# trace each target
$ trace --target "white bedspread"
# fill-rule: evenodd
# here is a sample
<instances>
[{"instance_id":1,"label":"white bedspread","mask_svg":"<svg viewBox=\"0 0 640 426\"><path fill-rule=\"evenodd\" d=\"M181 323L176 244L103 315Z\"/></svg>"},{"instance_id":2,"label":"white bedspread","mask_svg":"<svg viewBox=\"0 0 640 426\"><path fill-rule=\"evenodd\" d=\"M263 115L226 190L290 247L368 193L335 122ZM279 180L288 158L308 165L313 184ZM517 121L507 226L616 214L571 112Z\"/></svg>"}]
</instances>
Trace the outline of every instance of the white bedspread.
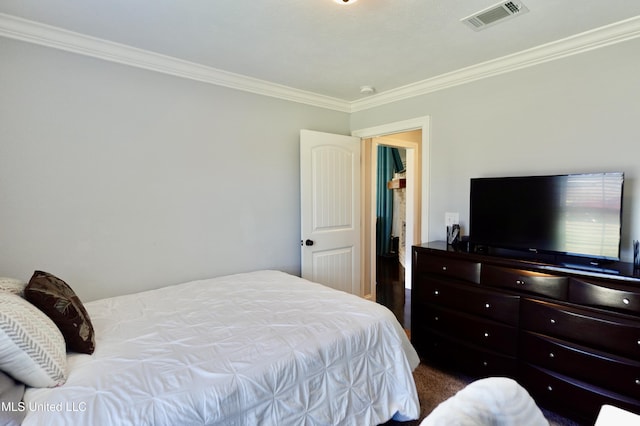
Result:
<instances>
[{"instance_id":1,"label":"white bedspread","mask_svg":"<svg viewBox=\"0 0 640 426\"><path fill-rule=\"evenodd\" d=\"M395 415L416 419L419 414L419 404L412 373L420 360L392 313L378 304L276 271L261 271L187 283L156 290L85 303L97 334L94 355L69 355L69 376L65 385L52 389L28 389L25 395L25 404L30 409L23 425L151 425L155 426L216 425L376 425Z\"/></svg>"}]
</instances>

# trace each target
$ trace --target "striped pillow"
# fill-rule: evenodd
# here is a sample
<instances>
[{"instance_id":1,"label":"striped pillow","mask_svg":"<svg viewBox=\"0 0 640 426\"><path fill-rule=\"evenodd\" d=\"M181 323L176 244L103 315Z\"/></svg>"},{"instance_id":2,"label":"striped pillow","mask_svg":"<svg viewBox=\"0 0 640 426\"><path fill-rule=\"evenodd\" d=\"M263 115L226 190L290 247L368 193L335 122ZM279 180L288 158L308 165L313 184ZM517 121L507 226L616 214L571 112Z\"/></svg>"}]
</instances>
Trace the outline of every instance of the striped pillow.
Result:
<instances>
[{"instance_id":1,"label":"striped pillow","mask_svg":"<svg viewBox=\"0 0 640 426\"><path fill-rule=\"evenodd\" d=\"M22 296L27 283L15 278L0 277L0 291L13 293Z\"/></svg>"},{"instance_id":2,"label":"striped pillow","mask_svg":"<svg viewBox=\"0 0 640 426\"><path fill-rule=\"evenodd\" d=\"M37 308L27 301L19 296L8 292L0 292L0 370L31 387L53 387L63 384L66 380L67 371L66 346L63 336L53 321Z\"/></svg>"}]
</instances>

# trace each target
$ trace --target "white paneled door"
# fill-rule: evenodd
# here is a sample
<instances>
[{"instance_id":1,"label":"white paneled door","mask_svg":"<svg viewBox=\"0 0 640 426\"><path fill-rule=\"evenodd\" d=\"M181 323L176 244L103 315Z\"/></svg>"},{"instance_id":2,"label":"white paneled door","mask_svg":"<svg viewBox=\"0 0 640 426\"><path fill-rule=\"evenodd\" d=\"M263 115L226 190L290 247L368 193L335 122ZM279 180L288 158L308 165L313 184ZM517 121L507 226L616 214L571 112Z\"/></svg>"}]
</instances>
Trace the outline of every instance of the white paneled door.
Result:
<instances>
[{"instance_id":1,"label":"white paneled door","mask_svg":"<svg viewBox=\"0 0 640 426\"><path fill-rule=\"evenodd\" d=\"M300 136L301 170L301 247L302 277L352 294L361 295L360 274L360 139L355 137L330 134L307 130L301 130Z\"/></svg>"}]
</instances>

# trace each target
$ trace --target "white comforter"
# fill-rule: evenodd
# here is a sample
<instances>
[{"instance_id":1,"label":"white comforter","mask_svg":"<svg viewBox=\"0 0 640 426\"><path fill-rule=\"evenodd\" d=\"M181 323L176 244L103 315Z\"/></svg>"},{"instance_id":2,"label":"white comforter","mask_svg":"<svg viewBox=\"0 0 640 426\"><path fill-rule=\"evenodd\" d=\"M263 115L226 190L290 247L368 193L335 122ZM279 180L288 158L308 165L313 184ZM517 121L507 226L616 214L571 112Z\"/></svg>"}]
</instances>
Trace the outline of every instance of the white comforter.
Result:
<instances>
[{"instance_id":1,"label":"white comforter","mask_svg":"<svg viewBox=\"0 0 640 426\"><path fill-rule=\"evenodd\" d=\"M420 360L392 313L378 304L276 271L261 271L187 283L136 294L95 301L86 304L96 332L96 352L92 355L69 355L69 376L65 385L52 389L29 389L24 396L29 411L23 425L182 425L376 425L397 414L396 418L418 418L419 404L412 373Z\"/></svg>"}]
</instances>

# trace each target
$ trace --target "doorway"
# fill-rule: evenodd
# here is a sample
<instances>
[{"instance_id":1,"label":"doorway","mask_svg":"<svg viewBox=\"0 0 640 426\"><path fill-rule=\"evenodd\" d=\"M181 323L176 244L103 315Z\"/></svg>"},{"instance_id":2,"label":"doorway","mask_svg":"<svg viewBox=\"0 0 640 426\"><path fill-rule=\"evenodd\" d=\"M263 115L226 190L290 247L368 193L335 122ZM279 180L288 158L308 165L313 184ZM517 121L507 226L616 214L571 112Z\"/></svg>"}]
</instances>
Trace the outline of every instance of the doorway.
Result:
<instances>
[{"instance_id":1,"label":"doorway","mask_svg":"<svg viewBox=\"0 0 640 426\"><path fill-rule=\"evenodd\" d=\"M427 171L429 147L429 116L413 119L355 131L351 134L361 138L361 149L363 161L363 189L361 193L362 217L363 230L362 235L362 277L363 289L362 293L365 297L375 301L378 299L376 292L378 266L376 249L377 221L376 211L377 149L378 145L395 147L404 149L406 154L406 190L405 244L398 248L398 257L404 258L404 288L411 288L411 246L428 240L428 175ZM400 322L405 322L403 317Z\"/></svg>"},{"instance_id":2,"label":"doorway","mask_svg":"<svg viewBox=\"0 0 640 426\"><path fill-rule=\"evenodd\" d=\"M422 129L372 138L371 147L375 154L371 160L372 170L372 180L375 184L372 189L372 210L374 210L375 230L372 240L375 244L375 250L370 259L375 279L376 295L375 301L384 305L390 309L405 328L409 328L410 310L406 299L410 297L411 279L411 246L417 242L415 235L420 222L416 220L416 210L420 208L419 197L416 193L420 168L416 161L419 156Z\"/></svg>"},{"instance_id":3,"label":"doorway","mask_svg":"<svg viewBox=\"0 0 640 426\"><path fill-rule=\"evenodd\" d=\"M376 218L374 209L375 201L374 189L376 176L377 150L373 148L382 142L387 145L403 147L407 149L407 182L409 186L407 193L406 246L410 246L428 240L428 190L429 186L427 168L429 160L429 130L430 120L428 116L353 131L352 135L360 138L363 163L362 171L363 173L361 197L363 231L361 235L362 268L361 273L363 286L362 295L372 300L376 301L376 263L375 254ZM405 285L411 283L410 260L405 274ZM414 138L419 135L419 140L406 138L410 132ZM408 255L410 259L410 249Z\"/></svg>"},{"instance_id":4,"label":"doorway","mask_svg":"<svg viewBox=\"0 0 640 426\"><path fill-rule=\"evenodd\" d=\"M380 144L377 144L377 173L375 193L376 197L376 236L375 240L376 252L375 262L376 276L376 301L390 309L402 325L408 322L406 304L405 276L406 264L406 236L407 218L406 211L407 167L406 158L407 150L403 147L393 146L393 141L386 138L380 138ZM397 134L392 136L397 139Z\"/></svg>"}]
</instances>

